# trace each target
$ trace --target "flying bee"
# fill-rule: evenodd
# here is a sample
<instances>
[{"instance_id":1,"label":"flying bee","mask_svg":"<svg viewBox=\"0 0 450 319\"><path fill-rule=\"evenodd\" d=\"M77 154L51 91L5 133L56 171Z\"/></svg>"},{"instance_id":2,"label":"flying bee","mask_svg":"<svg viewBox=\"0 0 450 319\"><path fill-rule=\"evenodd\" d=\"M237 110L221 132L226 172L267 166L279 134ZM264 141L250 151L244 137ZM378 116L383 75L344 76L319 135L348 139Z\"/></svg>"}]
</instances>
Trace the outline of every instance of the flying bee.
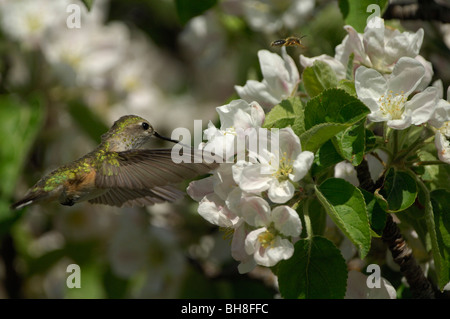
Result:
<instances>
[{"instance_id":1,"label":"flying bee","mask_svg":"<svg viewBox=\"0 0 450 319\"><path fill-rule=\"evenodd\" d=\"M303 48L305 48L305 46L301 43L301 39L305 37L306 37L306 35L299 38L291 36L285 39L281 39L273 41L271 44L271 46L281 47L282 46L299 46Z\"/></svg>"}]
</instances>

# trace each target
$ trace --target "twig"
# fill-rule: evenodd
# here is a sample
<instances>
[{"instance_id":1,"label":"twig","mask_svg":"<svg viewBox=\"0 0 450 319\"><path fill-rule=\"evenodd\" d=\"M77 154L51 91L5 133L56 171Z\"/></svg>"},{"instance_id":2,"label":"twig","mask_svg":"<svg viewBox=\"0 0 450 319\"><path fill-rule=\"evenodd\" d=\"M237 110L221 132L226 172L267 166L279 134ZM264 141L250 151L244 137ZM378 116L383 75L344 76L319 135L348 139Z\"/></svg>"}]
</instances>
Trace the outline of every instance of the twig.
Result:
<instances>
[{"instance_id":1,"label":"twig","mask_svg":"<svg viewBox=\"0 0 450 319\"><path fill-rule=\"evenodd\" d=\"M387 244L395 262L400 266L400 271L406 279L410 287L413 298L422 299L434 299L435 297L434 291L432 285L424 275L422 270L415 260L411 250L402 236L397 225L393 220L391 214L387 214L387 218L384 230L382 236L383 241ZM358 180L359 180L361 188L372 193L382 185L382 177L375 184L372 180L369 173L367 161L365 159L356 167Z\"/></svg>"},{"instance_id":2,"label":"twig","mask_svg":"<svg viewBox=\"0 0 450 319\"><path fill-rule=\"evenodd\" d=\"M450 8L447 6L439 4L432 0L427 0L425 1L421 1L415 2L411 1L400 3L390 4L383 15L383 18L387 20L389 19L412 20L433 20L440 21L446 23L450 23Z\"/></svg>"},{"instance_id":3,"label":"twig","mask_svg":"<svg viewBox=\"0 0 450 319\"><path fill-rule=\"evenodd\" d=\"M417 263L413 256L412 251L408 246L401 234L396 224L393 220L391 214L387 214L387 218L385 227L382 236L383 241L387 244L392 254L394 260L400 267L400 271L405 277L410 287L413 298L418 299L435 299L434 292L431 284L426 277L425 277L421 268Z\"/></svg>"}]
</instances>

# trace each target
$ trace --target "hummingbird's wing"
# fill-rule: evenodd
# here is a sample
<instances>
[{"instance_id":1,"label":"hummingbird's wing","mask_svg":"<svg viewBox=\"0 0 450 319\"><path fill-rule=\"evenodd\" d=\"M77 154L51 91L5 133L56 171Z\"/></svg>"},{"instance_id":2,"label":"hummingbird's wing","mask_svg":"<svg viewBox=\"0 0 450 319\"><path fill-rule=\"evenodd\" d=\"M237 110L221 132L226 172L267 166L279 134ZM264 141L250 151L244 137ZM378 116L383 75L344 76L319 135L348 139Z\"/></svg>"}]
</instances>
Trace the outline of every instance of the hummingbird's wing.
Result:
<instances>
[{"instance_id":1,"label":"hummingbird's wing","mask_svg":"<svg viewBox=\"0 0 450 319\"><path fill-rule=\"evenodd\" d=\"M202 151L194 150L190 150L190 154L186 154L187 162L175 163L172 159L172 149L138 149L129 151L105 153L105 158L100 165L97 170L95 181L96 186L100 188L123 188L136 190L137 189L151 189L157 186L162 186L175 183L201 175L208 173L218 167L218 163L194 163L194 156ZM211 158L207 161L212 161Z\"/></svg>"},{"instance_id":2,"label":"hummingbird's wing","mask_svg":"<svg viewBox=\"0 0 450 319\"><path fill-rule=\"evenodd\" d=\"M170 185L156 187L149 189L140 189L134 190L123 188L112 188L103 194L93 199L89 200L90 203L97 204L102 204L121 207L126 206L130 207L137 206L143 206L152 205L156 203L173 202L184 196L185 193Z\"/></svg>"}]
</instances>

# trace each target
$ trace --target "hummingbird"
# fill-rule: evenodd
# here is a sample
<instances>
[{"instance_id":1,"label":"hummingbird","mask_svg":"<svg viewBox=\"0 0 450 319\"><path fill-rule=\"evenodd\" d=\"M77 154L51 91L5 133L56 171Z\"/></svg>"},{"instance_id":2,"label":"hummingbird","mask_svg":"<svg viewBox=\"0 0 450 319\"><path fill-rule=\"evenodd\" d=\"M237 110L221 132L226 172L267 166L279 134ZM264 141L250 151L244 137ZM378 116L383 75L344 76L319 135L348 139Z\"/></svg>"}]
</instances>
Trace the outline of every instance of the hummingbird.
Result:
<instances>
[{"instance_id":1,"label":"hummingbird","mask_svg":"<svg viewBox=\"0 0 450 319\"><path fill-rule=\"evenodd\" d=\"M126 115L118 119L106 133L101 136L101 142L94 150L71 163L61 166L39 180L25 195L22 199L11 205L11 209L20 209L28 205L57 200L60 204L70 206L82 201L88 201L93 204L103 204L113 206L142 206L165 202L173 202L184 196L184 192L175 187L173 184L205 174L217 168L218 164L210 160L206 162L204 156L201 163L189 162L174 163L171 156L171 149L141 149L140 147L151 138L155 137L175 143L178 141L159 135L147 120L135 115ZM192 160L196 152L189 149Z\"/></svg>"}]
</instances>

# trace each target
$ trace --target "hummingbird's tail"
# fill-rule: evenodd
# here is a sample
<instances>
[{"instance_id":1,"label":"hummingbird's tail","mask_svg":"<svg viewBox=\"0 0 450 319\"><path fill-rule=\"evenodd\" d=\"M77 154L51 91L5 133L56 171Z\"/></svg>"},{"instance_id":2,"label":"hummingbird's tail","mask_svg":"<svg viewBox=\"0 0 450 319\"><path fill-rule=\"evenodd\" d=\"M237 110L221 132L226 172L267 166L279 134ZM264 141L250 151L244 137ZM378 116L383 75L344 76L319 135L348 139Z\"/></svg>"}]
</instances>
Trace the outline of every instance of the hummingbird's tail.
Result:
<instances>
[{"instance_id":1,"label":"hummingbird's tail","mask_svg":"<svg viewBox=\"0 0 450 319\"><path fill-rule=\"evenodd\" d=\"M11 205L10 208L13 210L18 210L22 208L35 203L36 202L40 201L46 197L48 196L45 193L41 192L30 192L30 193L25 196L25 197Z\"/></svg>"}]
</instances>

